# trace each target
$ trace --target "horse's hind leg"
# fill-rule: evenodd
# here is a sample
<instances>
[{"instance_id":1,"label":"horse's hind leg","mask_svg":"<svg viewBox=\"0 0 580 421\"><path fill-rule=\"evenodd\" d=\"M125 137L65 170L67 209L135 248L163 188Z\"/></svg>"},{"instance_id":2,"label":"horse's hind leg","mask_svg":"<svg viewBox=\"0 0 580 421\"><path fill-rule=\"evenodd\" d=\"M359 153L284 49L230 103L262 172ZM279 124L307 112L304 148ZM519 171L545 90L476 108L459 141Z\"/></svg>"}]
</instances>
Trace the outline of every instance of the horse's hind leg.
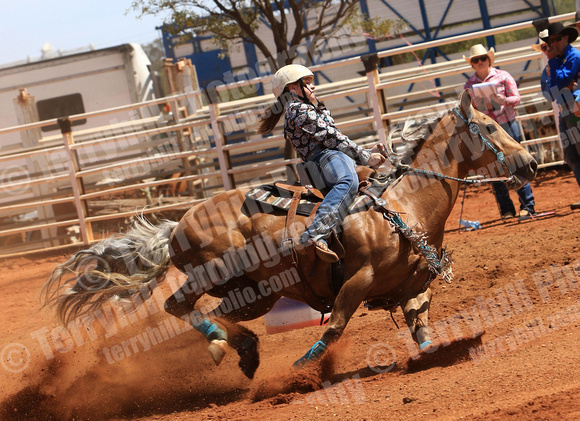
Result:
<instances>
[{"instance_id":1,"label":"horse's hind leg","mask_svg":"<svg viewBox=\"0 0 580 421\"><path fill-rule=\"evenodd\" d=\"M421 350L430 345L431 343L428 325L428 312L430 305L432 294L430 288L427 288L425 292L418 294L416 297L406 301L401 304L406 321L413 338Z\"/></svg>"},{"instance_id":2,"label":"horse's hind leg","mask_svg":"<svg viewBox=\"0 0 580 421\"><path fill-rule=\"evenodd\" d=\"M204 335L210 344L208 350L216 365L220 364L225 355L225 349L227 338L226 332L214 322L204 316L195 309L195 304L206 291L196 292L192 292L192 284L188 281L179 290L166 300L164 308L166 312L189 323L198 331Z\"/></svg>"},{"instance_id":3,"label":"horse's hind leg","mask_svg":"<svg viewBox=\"0 0 580 421\"><path fill-rule=\"evenodd\" d=\"M259 365L258 336L250 330L236 323L255 319L267 313L281 296L274 293L267 295L260 291L256 282L244 276L240 276L231 279L223 285L216 285L210 291L192 292L192 284L187 283L165 302L165 311L189 323L197 330L204 335L210 343L208 349L216 365L220 364L226 353L226 343L236 350L240 358L238 365L246 377L252 378ZM203 313L195 309L195 305L201 296L206 293L215 297L222 298L222 302L214 309ZM255 297L257 298L249 303L244 301L244 296ZM224 331L213 319L218 319L227 331ZM247 294L239 294L242 290ZM252 289L251 295L247 289ZM238 295L234 293L237 289Z\"/></svg>"},{"instance_id":4,"label":"horse's hind leg","mask_svg":"<svg viewBox=\"0 0 580 421\"><path fill-rule=\"evenodd\" d=\"M220 305L206 315L217 318L221 321L225 320L224 326L227 330L227 343L236 350L240 359L238 364L244 375L252 379L259 365L258 338L255 333L236 322L253 320L266 314L281 296L273 293L265 297L260 291L255 281L245 277L238 277L230 280L227 284L228 289L216 288L220 291L211 290L210 295L222 298ZM236 299L232 299L233 292L237 289L245 292L244 296L261 297L246 304L242 295ZM249 294L249 288L253 290L253 294Z\"/></svg>"},{"instance_id":5,"label":"horse's hind leg","mask_svg":"<svg viewBox=\"0 0 580 421\"><path fill-rule=\"evenodd\" d=\"M260 363L258 347L259 340L257 335L254 332L247 328L238 324L225 321L224 325L227 330L228 338L227 342L231 347L235 349L239 357L238 365L244 375L250 379L252 379Z\"/></svg>"}]
</instances>

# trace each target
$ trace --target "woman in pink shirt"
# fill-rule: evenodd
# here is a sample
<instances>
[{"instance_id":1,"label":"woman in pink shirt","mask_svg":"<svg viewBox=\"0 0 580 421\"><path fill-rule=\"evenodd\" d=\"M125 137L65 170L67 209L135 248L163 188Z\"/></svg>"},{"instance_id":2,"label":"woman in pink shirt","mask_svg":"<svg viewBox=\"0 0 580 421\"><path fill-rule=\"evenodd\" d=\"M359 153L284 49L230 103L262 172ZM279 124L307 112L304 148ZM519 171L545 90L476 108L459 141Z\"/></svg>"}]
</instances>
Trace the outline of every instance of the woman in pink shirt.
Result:
<instances>
[{"instance_id":1,"label":"woman in pink shirt","mask_svg":"<svg viewBox=\"0 0 580 421\"><path fill-rule=\"evenodd\" d=\"M508 72L493 67L495 55L493 47L488 51L482 44L471 46L468 57L463 57L472 67L476 71L465 84L463 88L473 89L473 85L481 83L494 83L496 92L491 94L484 102L483 98L472 95L474 99L474 106L479 110L492 118L515 140L520 143L522 139L520 129L516 119L515 105L520 102L520 97L515 80ZM492 183L495 196L500 209L501 217L505 219L514 217L516 213L514 205L509 196L509 191L503 182ZM520 203L520 209L519 216L527 216L535 213L535 204L530 182L526 184L517 190Z\"/></svg>"}]
</instances>

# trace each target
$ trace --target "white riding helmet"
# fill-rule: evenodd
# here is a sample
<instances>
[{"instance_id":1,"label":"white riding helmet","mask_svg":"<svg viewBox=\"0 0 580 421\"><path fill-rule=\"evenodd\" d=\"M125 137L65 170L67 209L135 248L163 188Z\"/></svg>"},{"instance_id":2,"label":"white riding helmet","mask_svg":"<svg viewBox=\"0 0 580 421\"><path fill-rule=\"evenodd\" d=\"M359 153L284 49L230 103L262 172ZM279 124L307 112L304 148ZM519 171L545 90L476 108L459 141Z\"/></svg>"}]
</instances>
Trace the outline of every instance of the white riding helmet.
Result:
<instances>
[{"instance_id":1,"label":"white riding helmet","mask_svg":"<svg viewBox=\"0 0 580 421\"><path fill-rule=\"evenodd\" d=\"M304 77L309 76L315 76L309 69L304 66L295 64L290 64L292 65L287 65L279 69L275 74L272 80L272 90L277 99L283 92L285 87L289 84L296 82Z\"/></svg>"}]
</instances>

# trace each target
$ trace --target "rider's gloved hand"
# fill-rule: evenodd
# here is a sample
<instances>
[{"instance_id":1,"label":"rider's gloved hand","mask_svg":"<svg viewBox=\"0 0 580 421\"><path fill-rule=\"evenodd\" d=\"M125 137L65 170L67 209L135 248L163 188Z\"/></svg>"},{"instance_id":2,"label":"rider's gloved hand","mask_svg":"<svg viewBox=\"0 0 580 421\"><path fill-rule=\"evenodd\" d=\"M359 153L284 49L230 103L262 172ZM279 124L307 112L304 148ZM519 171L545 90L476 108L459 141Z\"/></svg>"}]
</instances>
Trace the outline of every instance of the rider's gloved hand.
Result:
<instances>
[{"instance_id":1,"label":"rider's gloved hand","mask_svg":"<svg viewBox=\"0 0 580 421\"><path fill-rule=\"evenodd\" d=\"M382 155L379 153L372 153L370 158L367 163L369 167L373 168L377 168L379 167L385 162L386 158Z\"/></svg>"},{"instance_id":2,"label":"rider's gloved hand","mask_svg":"<svg viewBox=\"0 0 580 421\"><path fill-rule=\"evenodd\" d=\"M381 143L377 143L371 150L371 153L378 153L382 155L386 155L386 150L385 145Z\"/></svg>"}]
</instances>

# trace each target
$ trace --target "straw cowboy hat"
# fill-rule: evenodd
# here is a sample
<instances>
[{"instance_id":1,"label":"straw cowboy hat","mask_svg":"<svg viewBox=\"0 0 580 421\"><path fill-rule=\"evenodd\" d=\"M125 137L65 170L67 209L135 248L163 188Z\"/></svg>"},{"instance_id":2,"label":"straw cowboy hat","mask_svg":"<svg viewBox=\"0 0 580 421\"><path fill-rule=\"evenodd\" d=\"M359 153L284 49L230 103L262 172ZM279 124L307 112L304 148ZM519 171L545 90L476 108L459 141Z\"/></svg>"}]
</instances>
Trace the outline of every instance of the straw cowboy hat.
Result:
<instances>
[{"instance_id":1,"label":"straw cowboy hat","mask_svg":"<svg viewBox=\"0 0 580 421\"><path fill-rule=\"evenodd\" d=\"M542 51L542 45L546 43L544 42L542 38L547 38L548 36L548 30L546 29L538 33L539 39L539 43L531 45L531 48L535 50L536 51Z\"/></svg>"},{"instance_id":2,"label":"straw cowboy hat","mask_svg":"<svg viewBox=\"0 0 580 421\"><path fill-rule=\"evenodd\" d=\"M578 32L575 28L571 27L566 27L560 22L554 22L549 25L547 29L548 35L541 39L547 42L549 37L562 34L568 36L568 43L575 41L578 36Z\"/></svg>"},{"instance_id":3,"label":"straw cowboy hat","mask_svg":"<svg viewBox=\"0 0 580 421\"><path fill-rule=\"evenodd\" d=\"M488 52L482 44L476 44L470 48L468 57L464 56L463 57L468 64L471 64L471 59L478 56L487 55L490 60L490 65L493 66L495 56L495 52L493 46Z\"/></svg>"}]
</instances>

